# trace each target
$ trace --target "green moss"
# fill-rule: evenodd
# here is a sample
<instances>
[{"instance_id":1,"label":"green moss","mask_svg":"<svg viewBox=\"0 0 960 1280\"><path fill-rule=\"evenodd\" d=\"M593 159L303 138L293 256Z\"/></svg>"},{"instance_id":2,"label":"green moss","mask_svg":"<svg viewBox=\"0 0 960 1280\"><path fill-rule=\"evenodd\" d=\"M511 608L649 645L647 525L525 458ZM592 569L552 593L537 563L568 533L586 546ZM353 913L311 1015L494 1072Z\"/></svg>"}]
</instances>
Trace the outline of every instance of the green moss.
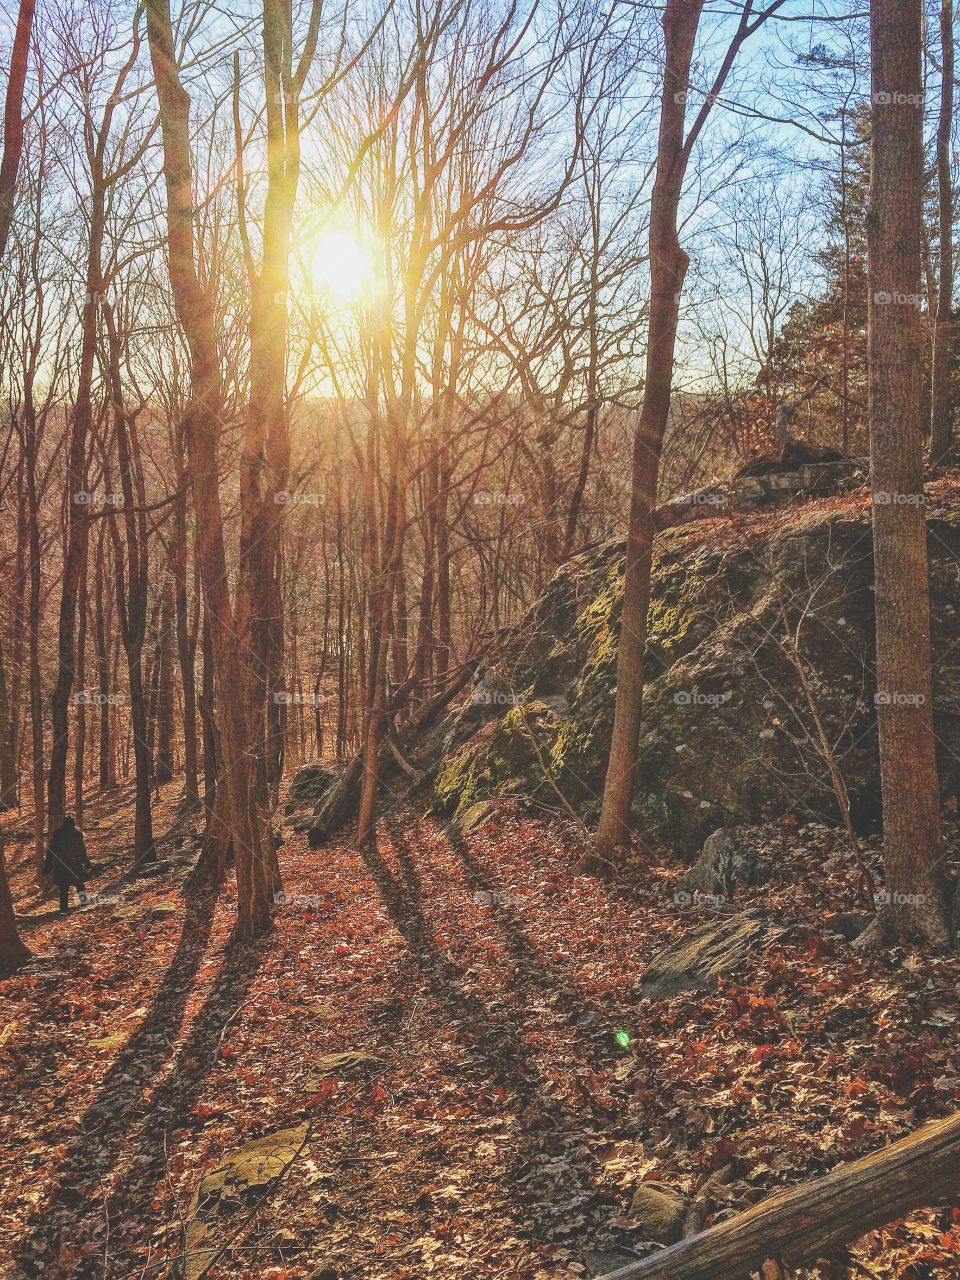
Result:
<instances>
[{"instance_id":1,"label":"green moss","mask_svg":"<svg viewBox=\"0 0 960 1280\"><path fill-rule=\"evenodd\" d=\"M482 776L483 771L478 746L471 745L443 761L441 765L434 786L430 812L442 816L453 816L459 811L463 811L480 798L483 789Z\"/></svg>"}]
</instances>

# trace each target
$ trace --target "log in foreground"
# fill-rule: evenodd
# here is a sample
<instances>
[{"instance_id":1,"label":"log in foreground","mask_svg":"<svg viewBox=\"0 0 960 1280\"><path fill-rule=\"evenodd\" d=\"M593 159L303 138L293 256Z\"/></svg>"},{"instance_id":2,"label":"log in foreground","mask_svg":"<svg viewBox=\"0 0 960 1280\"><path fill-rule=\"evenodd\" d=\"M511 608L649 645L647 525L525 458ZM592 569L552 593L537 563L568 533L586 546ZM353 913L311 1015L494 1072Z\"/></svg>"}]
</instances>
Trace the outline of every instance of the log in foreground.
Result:
<instances>
[{"instance_id":1,"label":"log in foreground","mask_svg":"<svg viewBox=\"0 0 960 1280\"><path fill-rule=\"evenodd\" d=\"M926 1125L912 1135L807 1184L777 1194L726 1221L643 1260L607 1274L603 1280L744 1280L770 1258L795 1268L812 1262L913 1210L951 1198L960 1191L960 1114Z\"/></svg>"}]
</instances>

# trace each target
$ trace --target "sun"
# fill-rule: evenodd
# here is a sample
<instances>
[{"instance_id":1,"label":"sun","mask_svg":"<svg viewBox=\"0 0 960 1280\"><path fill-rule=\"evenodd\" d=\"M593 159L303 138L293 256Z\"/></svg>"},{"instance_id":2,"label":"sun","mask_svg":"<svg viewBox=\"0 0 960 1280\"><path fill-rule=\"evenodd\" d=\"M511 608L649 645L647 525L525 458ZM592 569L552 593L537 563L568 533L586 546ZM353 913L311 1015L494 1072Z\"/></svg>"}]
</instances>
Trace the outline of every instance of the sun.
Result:
<instances>
[{"instance_id":1,"label":"sun","mask_svg":"<svg viewBox=\"0 0 960 1280\"><path fill-rule=\"evenodd\" d=\"M314 287L318 294L327 295L337 303L346 304L355 303L371 290L373 275L372 262L369 253L357 237L343 229L328 229L318 236L311 255L311 275Z\"/></svg>"}]
</instances>

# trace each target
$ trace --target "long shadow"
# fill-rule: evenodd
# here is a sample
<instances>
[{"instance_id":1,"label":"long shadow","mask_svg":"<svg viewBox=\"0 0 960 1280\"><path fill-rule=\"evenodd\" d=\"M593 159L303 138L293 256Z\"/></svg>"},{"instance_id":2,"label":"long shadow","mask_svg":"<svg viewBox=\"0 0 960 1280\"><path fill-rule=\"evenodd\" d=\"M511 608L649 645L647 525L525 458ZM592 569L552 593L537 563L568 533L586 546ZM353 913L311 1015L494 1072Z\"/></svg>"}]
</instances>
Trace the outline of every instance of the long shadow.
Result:
<instances>
[{"instance_id":1,"label":"long shadow","mask_svg":"<svg viewBox=\"0 0 960 1280\"><path fill-rule=\"evenodd\" d=\"M172 1046L184 1019L186 1006L209 942L214 904L211 896L188 900L182 932L175 952L146 1017L121 1050L84 1114L65 1134L67 1149L61 1160L58 1175L33 1213L17 1256L28 1275L38 1275L37 1262L47 1260L52 1243L49 1227L50 1216L68 1206L89 1204L90 1188L80 1189L92 1176L94 1189L99 1185L97 1169L109 1169L117 1160L129 1134L132 1110L172 1057Z\"/></svg>"},{"instance_id":2,"label":"long shadow","mask_svg":"<svg viewBox=\"0 0 960 1280\"><path fill-rule=\"evenodd\" d=\"M478 1069L486 1076L485 1085L503 1088L531 1123L523 1132L513 1156L513 1170L516 1180L529 1171L531 1157L563 1149L564 1140L584 1131L586 1117L552 1095L542 1072L532 1063L530 1053L515 1029L464 985L462 973L437 944L423 908L423 886L408 845L396 829L388 830L397 855L398 875L393 872L373 845L360 853L378 889L391 920L407 942L429 990L464 1037L472 1059L465 1070ZM515 929L514 948L527 961L538 960L519 928ZM551 992L558 991L557 985L545 982ZM497 1001L497 990L491 989L491 1000Z\"/></svg>"}]
</instances>

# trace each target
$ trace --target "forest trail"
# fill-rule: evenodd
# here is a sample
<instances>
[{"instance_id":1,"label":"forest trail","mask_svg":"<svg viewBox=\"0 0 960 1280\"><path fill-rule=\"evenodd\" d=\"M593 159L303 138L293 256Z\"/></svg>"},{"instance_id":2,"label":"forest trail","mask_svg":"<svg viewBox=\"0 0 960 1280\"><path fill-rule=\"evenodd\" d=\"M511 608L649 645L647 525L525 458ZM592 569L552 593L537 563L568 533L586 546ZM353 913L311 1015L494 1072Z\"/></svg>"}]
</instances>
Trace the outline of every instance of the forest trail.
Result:
<instances>
[{"instance_id":1,"label":"forest trail","mask_svg":"<svg viewBox=\"0 0 960 1280\"><path fill-rule=\"evenodd\" d=\"M638 862L613 885L573 875L577 854L558 829L505 810L469 837L455 837L440 824L407 811L384 823L377 850L363 857L346 846L310 851L293 835L281 852L287 898L272 934L250 948L227 949L235 889L183 911L184 864L120 887L121 899L27 925L23 933L40 959L1 987L3 1089L16 1088L19 1106L4 1122L0 1255L19 1260L6 1276L166 1276L183 1247L184 1219L201 1176L239 1143L307 1122L313 1128L305 1150L212 1275L269 1277L569 1277L595 1274L631 1256L630 1196L643 1178L687 1192L734 1155L742 1175L731 1186L731 1204L741 1207L774 1188L821 1172L960 1104L958 960L926 961L922 979L903 954L865 960L812 928L760 958L714 993L638 1003L633 987L653 954L703 918L673 902L674 870ZM960 1228L922 1214L882 1232L885 1261L922 1239L935 1277L955 1274ZM823 865L816 832L770 831L776 854ZM778 914L794 915L813 904L792 880L765 898ZM853 899L853 874L839 870L820 890L843 906ZM226 1241L245 1211L217 1224ZM106 861L96 829L90 839L94 861Z\"/></svg>"}]
</instances>

